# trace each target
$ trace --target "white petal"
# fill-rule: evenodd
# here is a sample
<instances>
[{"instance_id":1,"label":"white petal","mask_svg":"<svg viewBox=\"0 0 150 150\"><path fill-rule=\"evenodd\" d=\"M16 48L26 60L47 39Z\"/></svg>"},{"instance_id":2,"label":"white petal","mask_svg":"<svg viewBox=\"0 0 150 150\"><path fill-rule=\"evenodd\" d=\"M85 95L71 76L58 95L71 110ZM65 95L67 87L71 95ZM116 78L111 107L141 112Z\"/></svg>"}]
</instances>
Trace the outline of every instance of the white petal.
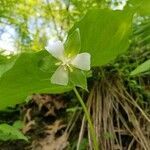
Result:
<instances>
[{"instance_id":1,"label":"white petal","mask_svg":"<svg viewBox=\"0 0 150 150\"><path fill-rule=\"evenodd\" d=\"M90 61L91 57L89 53L80 53L82 54L78 54L71 62L72 65L77 68L83 70L87 71L91 69L90 68L91 60Z\"/></svg>"},{"instance_id":2,"label":"white petal","mask_svg":"<svg viewBox=\"0 0 150 150\"><path fill-rule=\"evenodd\" d=\"M49 42L47 47L45 47L48 52L54 57L58 59L62 60L64 56L64 47L62 42L60 41L52 41L54 42Z\"/></svg>"},{"instance_id":3,"label":"white petal","mask_svg":"<svg viewBox=\"0 0 150 150\"><path fill-rule=\"evenodd\" d=\"M67 85L68 83L68 71L64 69L65 68L61 66L59 67L58 67L56 71L54 73L51 78L51 83L61 85Z\"/></svg>"}]
</instances>

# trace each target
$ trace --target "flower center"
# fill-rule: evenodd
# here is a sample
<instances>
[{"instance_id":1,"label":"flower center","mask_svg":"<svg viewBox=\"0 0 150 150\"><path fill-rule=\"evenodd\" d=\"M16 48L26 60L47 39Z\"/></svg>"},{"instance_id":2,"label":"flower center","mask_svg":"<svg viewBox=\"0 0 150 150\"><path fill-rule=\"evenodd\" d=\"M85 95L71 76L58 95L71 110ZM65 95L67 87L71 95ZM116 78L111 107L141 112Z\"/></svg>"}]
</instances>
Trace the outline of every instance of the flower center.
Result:
<instances>
[{"instance_id":1,"label":"flower center","mask_svg":"<svg viewBox=\"0 0 150 150\"><path fill-rule=\"evenodd\" d=\"M73 70L70 64L71 58L66 58L60 62L56 63L55 65L61 66L59 65L63 66L63 67L66 71L68 68L71 73Z\"/></svg>"}]
</instances>

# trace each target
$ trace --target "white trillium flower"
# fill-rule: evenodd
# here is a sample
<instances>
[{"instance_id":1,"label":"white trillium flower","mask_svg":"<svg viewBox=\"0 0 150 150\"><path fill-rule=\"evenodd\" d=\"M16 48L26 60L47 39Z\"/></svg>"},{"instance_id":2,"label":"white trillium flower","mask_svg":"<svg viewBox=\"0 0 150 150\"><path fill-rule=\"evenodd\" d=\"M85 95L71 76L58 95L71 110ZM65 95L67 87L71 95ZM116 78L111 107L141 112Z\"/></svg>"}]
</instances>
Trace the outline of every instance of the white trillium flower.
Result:
<instances>
[{"instance_id":1,"label":"white trillium flower","mask_svg":"<svg viewBox=\"0 0 150 150\"><path fill-rule=\"evenodd\" d=\"M65 51L63 43L60 41L57 41L49 43L46 49L50 54L58 60L58 63L54 64L59 66L52 76L51 79L51 83L61 85L67 85L69 81L69 72L71 72L73 71L73 67L77 68L81 70L88 71L90 70L90 61L91 57L89 53L81 53L74 56L72 56L65 54Z\"/></svg>"}]
</instances>

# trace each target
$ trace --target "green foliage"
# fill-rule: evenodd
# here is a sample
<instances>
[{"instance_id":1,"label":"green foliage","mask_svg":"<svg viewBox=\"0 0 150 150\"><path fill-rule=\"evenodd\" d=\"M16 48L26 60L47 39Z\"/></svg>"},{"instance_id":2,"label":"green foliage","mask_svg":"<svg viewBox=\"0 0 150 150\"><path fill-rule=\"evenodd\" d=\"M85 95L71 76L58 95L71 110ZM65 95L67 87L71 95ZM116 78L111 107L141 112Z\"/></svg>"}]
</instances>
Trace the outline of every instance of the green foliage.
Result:
<instances>
[{"instance_id":1,"label":"green foliage","mask_svg":"<svg viewBox=\"0 0 150 150\"><path fill-rule=\"evenodd\" d=\"M65 43L65 52L70 55L73 56L79 53L79 52L81 48L81 44L80 33L79 29L76 29L72 34L71 33L69 37L68 35L68 38Z\"/></svg>"},{"instance_id":2,"label":"green foliage","mask_svg":"<svg viewBox=\"0 0 150 150\"><path fill-rule=\"evenodd\" d=\"M127 9L120 11L114 11L106 9L92 9L96 8L108 7L104 0L91 0L87 2L87 0L67 0L59 1L61 0L51 1L47 0L43 2L43 0L29 0L25 1L21 0L2 0L0 3L0 25L13 27L16 32L14 36L18 51L25 53L21 53L15 57L10 59L0 55L0 110L4 109L7 107L16 105L25 101L26 97L35 93L52 93L50 94L63 93L69 91L75 86L77 86L87 90L87 86L86 73L81 71L82 70L74 69L69 75L69 82L68 86L60 86L51 84L50 79L53 74L56 70L58 66L54 65L57 61L47 52L43 50L48 39L53 38L63 40L68 30L73 26L74 22L78 21L82 17L84 18L76 23L70 31L70 33L65 44L66 51L72 55L77 54L81 49L81 52L89 52L92 56L92 66L99 66L104 65L114 60L119 55L125 52L129 46L129 38L132 32L131 27L133 13L150 16L150 0L128 0L128 4ZM132 49L136 48L142 50L149 49L150 37L150 24L149 17L146 17L147 19L146 23L138 22L134 34L134 42L138 45L134 45ZM27 138L18 130L22 128L22 122L16 121L12 126L5 124L0 124L0 140L6 141L9 140L16 140L21 139L27 141ZM150 70L150 60L147 60L130 73L133 76L146 72ZM135 59L131 59L131 63L128 64L125 62L121 64L122 58L117 65L122 66L126 71L122 72L128 76L132 66L133 60L136 61ZM88 144L87 139L82 139L80 149L86 149ZM136 80L129 80L131 85L135 90L140 89L135 81ZM106 139L113 139L113 136L109 133L105 133L104 135ZM76 111L81 109L77 107L78 108L72 108L67 111ZM106 71L110 75L110 68L108 67ZM0 28L0 34L4 30ZM76 142L73 148L76 149ZM145 101L144 96L141 101ZM29 26L34 27L31 30ZM31 53L27 53L26 51L31 51ZM108 4L111 0L107 0ZM86 12L90 9L91 9L87 14ZM7 30L11 32L11 28ZM139 65L140 60L137 60ZM34 51L40 51L38 52L32 52ZM123 58L125 59L130 60L127 58ZM86 14L85 17L82 16Z\"/></svg>"},{"instance_id":3,"label":"green foliage","mask_svg":"<svg viewBox=\"0 0 150 150\"><path fill-rule=\"evenodd\" d=\"M146 18L142 18L142 20L136 22L139 22L135 25L134 26L134 30L133 30L134 32L133 37L135 40L135 41L137 44L142 46L143 47L148 47L146 48L150 47L150 17L144 17Z\"/></svg>"},{"instance_id":4,"label":"green foliage","mask_svg":"<svg viewBox=\"0 0 150 150\"><path fill-rule=\"evenodd\" d=\"M149 71L150 71L150 59L146 61L140 65L134 70L131 72L131 74L132 76L137 75L144 72Z\"/></svg>"},{"instance_id":5,"label":"green foliage","mask_svg":"<svg viewBox=\"0 0 150 150\"><path fill-rule=\"evenodd\" d=\"M87 90L87 85L86 74L82 71L78 69L74 68L72 72L70 74L70 81L72 85L80 87L86 90Z\"/></svg>"},{"instance_id":6,"label":"green foliage","mask_svg":"<svg viewBox=\"0 0 150 150\"><path fill-rule=\"evenodd\" d=\"M23 122L19 120L18 120L14 122L13 127L17 129L22 129L23 127Z\"/></svg>"},{"instance_id":7,"label":"green foliage","mask_svg":"<svg viewBox=\"0 0 150 150\"><path fill-rule=\"evenodd\" d=\"M129 45L129 37L131 33L132 14L126 11L115 11L104 9L105 10L95 9L97 10L92 10L88 12L86 16L78 23L74 26L73 31L75 27L80 29L81 37L81 51L85 53L85 51L90 53L92 57L92 66L98 66L106 64L112 60L116 58L116 56L126 51Z\"/></svg>"},{"instance_id":8,"label":"green foliage","mask_svg":"<svg viewBox=\"0 0 150 150\"><path fill-rule=\"evenodd\" d=\"M72 87L77 86L81 87L82 88L87 89L86 76L83 71L73 68L73 72L70 72L69 81L69 85L67 86L59 86L51 83L50 80L51 77L56 70L58 66L54 65L59 61L57 60L51 56L48 52L43 50L39 52L23 53L18 56L17 57L12 63L7 64L7 66L3 64L0 66L1 75L0 82L0 109L4 109L6 107L15 105L24 101L28 95L32 95L34 93L62 93L72 89ZM78 29L73 35L68 38L66 45L69 50L71 49L71 54L79 50L80 46L80 35ZM77 47L71 47L70 43L75 46L77 45ZM75 44L79 42L79 45ZM68 43L69 40L69 45Z\"/></svg>"},{"instance_id":9,"label":"green foliage","mask_svg":"<svg viewBox=\"0 0 150 150\"><path fill-rule=\"evenodd\" d=\"M132 9L134 9L134 10L142 15L150 15L150 1L148 0L130 0L128 1Z\"/></svg>"},{"instance_id":10,"label":"green foliage","mask_svg":"<svg viewBox=\"0 0 150 150\"><path fill-rule=\"evenodd\" d=\"M0 56L1 57L0 60L0 77L13 66L15 62L15 58L7 59L6 57L2 56ZM3 58L3 59L2 60L2 58Z\"/></svg>"},{"instance_id":11,"label":"green foliage","mask_svg":"<svg viewBox=\"0 0 150 150\"><path fill-rule=\"evenodd\" d=\"M84 138L81 140L81 142L79 148L81 150L85 150L88 146L88 139ZM71 150L76 150L77 148L77 142L79 141L74 141L71 146L70 149Z\"/></svg>"},{"instance_id":12,"label":"green foliage","mask_svg":"<svg viewBox=\"0 0 150 150\"><path fill-rule=\"evenodd\" d=\"M80 150L85 150L87 148L88 144L88 140L85 138L83 138L80 145Z\"/></svg>"},{"instance_id":13,"label":"green foliage","mask_svg":"<svg viewBox=\"0 0 150 150\"><path fill-rule=\"evenodd\" d=\"M11 140L23 140L28 141L27 137L24 136L15 126L11 126L7 124L0 124L0 140L4 141Z\"/></svg>"},{"instance_id":14,"label":"green foliage","mask_svg":"<svg viewBox=\"0 0 150 150\"><path fill-rule=\"evenodd\" d=\"M73 31L73 33L69 35L65 43L65 53L70 56L72 56L72 57L76 55L80 52L81 46L80 32L79 29L75 29L77 30ZM78 69L74 68L73 69L72 73L71 71L70 74L69 79L72 85L80 87L87 90L87 83L86 76L84 72Z\"/></svg>"},{"instance_id":15,"label":"green foliage","mask_svg":"<svg viewBox=\"0 0 150 150\"><path fill-rule=\"evenodd\" d=\"M50 83L50 78L57 68L55 65L55 60L45 51L34 53L23 53L17 56L16 60L5 62L0 64L0 77L1 75L0 84L0 110L8 106L12 106L21 102L23 102L26 97L34 93L45 93L43 92L52 93L59 93L67 91L72 89L72 85L81 87L87 90L86 78L85 74L75 69L70 75L70 80L69 85L65 87L54 85ZM76 54L80 49L80 41L81 43L81 52L89 52L92 56L92 66L98 66L106 64L113 60L120 54L126 51L129 45L129 38L131 31L132 17L132 13L125 11L115 11L104 9L105 10L96 9L88 12L87 14L80 22L76 23L72 30L71 29L70 34L65 44L66 51L69 53L75 52ZM79 28L81 33L81 42L80 39L80 32L74 32L75 28ZM20 5L19 9L23 9L24 7ZM31 3L30 5L35 5L35 3ZM29 18L26 14L25 18Z\"/></svg>"},{"instance_id":16,"label":"green foliage","mask_svg":"<svg viewBox=\"0 0 150 150\"><path fill-rule=\"evenodd\" d=\"M15 63L8 71L4 73L0 79L0 109L3 109L8 106L12 106L19 103L24 101L27 96L32 94L35 93L59 93L67 91L71 89L71 86L65 86L52 85L50 81L50 77L51 77L56 68L55 64L52 63L53 67L49 68L52 70L42 70L41 66L42 64L43 59L45 56L49 57L52 62L53 62L53 60L49 53L45 51L39 51L41 52L31 53L24 53L20 54L15 62Z\"/></svg>"},{"instance_id":17,"label":"green foliage","mask_svg":"<svg viewBox=\"0 0 150 150\"><path fill-rule=\"evenodd\" d=\"M57 62L48 52L44 51L39 52L23 53L16 57L15 62L9 63L5 70L4 69L3 64L0 68L1 72L0 85L0 109L3 109L9 106L12 106L19 103L24 101L27 96L36 93L60 93L65 92L71 90L73 86L78 86L87 89L86 78L85 74L79 70L75 69L70 74L70 81L68 86L60 86L51 84L50 79L53 73L56 71L57 67L55 64ZM81 33L81 51L89 52L92 56L92 66L98 66L103 65L109 62L125 51L129 45L129 37L131 30L132 14L125 11L121 11L101 10L92 10L78 23L73 28L79 28ZM77 53L80 49L80 35L78 30L76 30L72 32L71 31L65 44L65 48L70 52Z\"/></svg>"}]
</instances>

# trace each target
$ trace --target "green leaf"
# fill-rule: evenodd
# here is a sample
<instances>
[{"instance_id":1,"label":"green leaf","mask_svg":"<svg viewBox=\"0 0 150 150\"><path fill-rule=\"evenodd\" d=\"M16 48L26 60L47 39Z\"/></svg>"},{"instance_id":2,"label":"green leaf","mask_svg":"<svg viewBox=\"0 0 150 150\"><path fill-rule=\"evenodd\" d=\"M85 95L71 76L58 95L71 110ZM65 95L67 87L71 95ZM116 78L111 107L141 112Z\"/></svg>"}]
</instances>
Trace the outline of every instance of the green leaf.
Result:
<instances>
[{"instance_id":1,"label":"green leaf","mask_svg":"<svg viewBox=\"0 0 150 150\"><path fill-rule=\"evenodd\" d=\"M31 53L23 53L16 59L15 63L9 70L4 73L0 79L0 108L1 110L9 106L14 106L14 105L25 101L26 97L33 94L34 93L60 93L68 91L72 89L71 85L66 86L62 86L51 84L50 79L57 67L54 62L53 57L46 51L39 51L41 52ZM49 57L49 61L48 59L47 57ZM50 69L47 68L50 67Z\"/></svg>"},{"instance_id":2,"label":"green leaf","mask_svg":"<svg viewBox=\"0 0 150 150\"><path fill-rule=\"evenodd\" d=\"M78 69L74 68L73 69L72 73L71 71L70 74L70 78L69 76L71 84L73 84L73 86L77 86L82 88L86 90L87 90L87 81L86 76L84 72Z\"/></svg>"},{"instance_id":3,"label":"green leaf","mask_svg":"<svg viewBox=\"0 0 150 150\"><path fill-rule=\"evenodd\" d=\"M17 129L22 129L23 127L23 122L20 120L18 120L14 122L13 127Z\"/></svg>"},{"instance_id":4,"label":"green leaf","mask_svg":"<svg viewBox=\"0 0 150 150\"><path fill-rule=\"evenodd\" d=\"M150 59L146 61L140 65L134 70L132 71L130 75L132 76L145 72L150 70Z\"/></svg>"},{"instance_id":5,"label":"green leaf","mask_svg":"<svg viewBox=\"0 0 150 150\"><path fill-rule=\"evenodd\" d=\"M65 43L65 53L70 56L74 56L74 55L78 54L81 48L81 46L80 33L79 29L77 29L73 31L68 37Z\"/></svg>"},{"instance_id":6,"label":"green leaf","mask_svg":"<svg viewBox=\"0 0 150 150\"><path fill-rule=\"evenodd\" d=\"M0 77L14 65L15 61L15 59L14 58L10 59L7 59L6 56L0 56ZM4 59L1 59L2 58Z\"/></svg>"},{"instance_id":7,"label":"green leaf","mask_svg":"<svg viewBox=\"0 0 150 150\"><path fill-rule=\"evenodd\" d=\"M53 57L46 51L39 51L41 52L31 53L24 53L20 54L15 61L15 63L6 71L2 75L0 79L0 109L4 109L9 106L13 106L20 103L25 101L26 98L34 93L49 93L53 94L58 93L62 93L71 90L73 86L77 86L83 88L83 89L87 89L86 76L82 71L75 68L74 67L73 72L70 73L69 82L68 86L61 86L53 84L51 84L50 79L53 74L56 70L58 66L55 65L58 61ZM0 70L2 69L0 65Z\"/></svg>"},{"instance_id":8,"label":"green leaf","mask_svg":"<svg viewBox=\"0 0 150 150\"><path fill-rule=\"evenodd\" d=\"M121 54L126 51L129 45L129 38L131 31L132 16L133 16L130 12L124 11L115 11L104 9L105 10L96 9L88 12L86 16L79 22L76 24L70 32L71 33L77 28L79 28L81 37L81 52L87 52L91 54L92 62L92 66L98 66L103 65L108 63L112 60L116 58L119 54Z\"/></svg>"},{"instance_id":9,"label":"green leaf","mask_svg":"<svg viewBox=\"0 0 150 150\"><path fill-rule=\"evenodd\" d=\"M0 140L4 141L11 140L23 140L28 141L27 137L24 136L19 130L14 127L7 124L0 124Z\"/></svg>"},{"instance_id":10,"label":"green leaf","mask_svg":"<svg viewBox=\"0 0 150 150\"><path fill-rule=\"evenodd\" d=\"M59 61L49 54L45 56L39 60L39 66L40 70L46 73L46 72L50 74L53 74L55 70L56 70L58 66L54 65L59 62Z\"/></svg>"},{"instance_id":11,"label":"green leaf","mask_svg":"<svg viewBox=\"0 0 150 150\"><path fill-rule=\"evenodd\" d=\"M141 14L142 15L150 15L150 0L129 0L128 2L130 7L136 11L137 12Z\"/></svg>"}]
</instances>

